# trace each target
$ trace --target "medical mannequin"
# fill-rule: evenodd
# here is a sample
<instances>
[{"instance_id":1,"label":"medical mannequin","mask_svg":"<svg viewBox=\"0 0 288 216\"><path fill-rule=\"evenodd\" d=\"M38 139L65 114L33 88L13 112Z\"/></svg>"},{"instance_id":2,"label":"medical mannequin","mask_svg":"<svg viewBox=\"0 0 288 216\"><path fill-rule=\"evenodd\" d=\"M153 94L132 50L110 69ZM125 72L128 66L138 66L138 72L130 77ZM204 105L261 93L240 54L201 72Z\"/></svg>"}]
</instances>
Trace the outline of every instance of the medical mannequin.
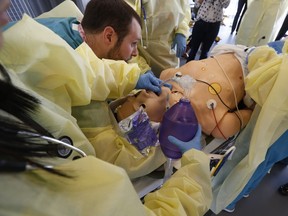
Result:
<instances>
[{"instance_id":1,"label":"medical mannequin","mask_svg":"<svg viewBox=\"0 0 288 216\"><path fill-rule=\"evenodd\" d=\"M244 87L244 81L243 72L240 64L234 54L226 54L218 55L205 60L188 63L178 69L170 69L162 72L161 79L166 80L172 78L177 72L181 72L182 75L191 75L196 81L195 85L191 90L189 97L197 118L202 127L203 132L214 137L221 138L227 138L234 135L246 125L250 118L252 110L248 109L242 109L236 110L236 107L243 98L245 94ZM178 101L183 95L183 90L176 84L170 83L174 86L172 91L179 91L181 94L172 94L171 99L172 104ZM234 91L235 91L236 99L234 96ZM229 80L225 77L228 76ZM211 86L207 85L208 82Z\"/></svg>"},{"instance_id":2,"label":"medical mannequin","mask_svg":"<svg viewBox=\"0 0 288 216\"><path fill-rule=\"evenodd\" d=\"M234 135L246 125L250 118L252 111L251 109L240 107L236 108L245 95L244 86L244 79L243 70L240 62L233 53L225 53L212 56L213 57L199 61L192 61L176 69L171 68L163 71L160 76L163 81L168 80L174 77L176 73L183 75L189 75L194 78L196 82L189 93L189 97L193 108L204 133L219 138L227 138ZM144 105L152 121L160 122L167 107L167 100L169 97L169 106L174 105L184 94L183 88L173 81L169 81L173 87L171 91L167 88L163 93L158 96L152 92L147 91L143 91L134 96L128 98L126 104L122 105L123 109L117 109L119 121L128 116L132 110L126 107L132 107L135 111L140 105Z\"/></svg>"},{"instance_id":3,"label":"medical mannequin","mask_svg":"<svg viewBox=\"0 0 288 216\"><path fill-rule=\"evenodd\" d=\"M161 0L124 0L127 2L133 7L140 16L142 20L142 45L138 47L140 56L144 57L154 73L158 77L163 69L178 67L180 62L179 59L186 50L186 40L190 34L189 28L190 30L189 24L191 20L191 11L188 0L171 1Z\"/></svg>"},{"instance_id":4,"label":"medical mannequin","mask_svg":"<svg viewBox=\"0 0 288 216\"><path fill-rule=\"evenodd\" d=\"M231 212L235 208L235 204L245 195L249 194L260 182L270 168L277 162L287 157L287 113L288 101L286 96L287 82L287 69L288 60L287 56L288 44L288 40L269 43L265 45L250 49L246 48L242 49L248 54L241 60L238 55L226 46L219 45L212 50L212 54L220 63L224 58L227 66L234 61L236 70L231 70L229 77L233 75L244 76L237 73L237 68L245 68L241 71L250 70L245 79L245 90L256 103L253 113L246 127L237 138L235 144L236 150L231 161L228 161L226 166L223 166L223 171L218 174L213 180L213 195L214 199L210 208L215 214L219 213L225 208ZM145 104L145 100L136 101L134 96L129 98L130 106L134 100L135 107ZM190 66L195 65L203 74L205 68L192 62L191 61ZM222 54L215 54L218 47L226 54L221 57ZM172 69L167 71L167 79L170 70L172 76L177 70ZM197 74L192 67L187 70ZM185 71L182 67L178 69L183 73ZM219 69L215 64L213 70ZM236 55L239 60L238 64L235 57ZM215 76L211 70L211 77ZM236 48L239 45L230 45ZM234 56L226 53L235 53ZM205 65L213 62L207 61ZM226 66L222 69L228 69Z\"/></svg>"}]
</instances>

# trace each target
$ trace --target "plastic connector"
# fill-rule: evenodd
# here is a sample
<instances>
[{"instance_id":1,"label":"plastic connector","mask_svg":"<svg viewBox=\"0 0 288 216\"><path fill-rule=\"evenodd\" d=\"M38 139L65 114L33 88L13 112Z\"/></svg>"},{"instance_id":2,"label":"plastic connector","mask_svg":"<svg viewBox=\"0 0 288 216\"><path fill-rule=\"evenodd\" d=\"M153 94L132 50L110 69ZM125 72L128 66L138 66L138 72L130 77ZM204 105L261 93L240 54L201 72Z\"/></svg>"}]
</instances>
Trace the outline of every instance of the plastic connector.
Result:
<instances>
[{"instance_id":1,"label":"plastic connector","mask_svg":"<svg viewBox=\"0 0 288 216\"><path fill-rule=\"evenodd\" d=\"M210 99L206 102L208 109L215 109L217 105L217 103L214 99Z\"/></svg>"}]
</instances>

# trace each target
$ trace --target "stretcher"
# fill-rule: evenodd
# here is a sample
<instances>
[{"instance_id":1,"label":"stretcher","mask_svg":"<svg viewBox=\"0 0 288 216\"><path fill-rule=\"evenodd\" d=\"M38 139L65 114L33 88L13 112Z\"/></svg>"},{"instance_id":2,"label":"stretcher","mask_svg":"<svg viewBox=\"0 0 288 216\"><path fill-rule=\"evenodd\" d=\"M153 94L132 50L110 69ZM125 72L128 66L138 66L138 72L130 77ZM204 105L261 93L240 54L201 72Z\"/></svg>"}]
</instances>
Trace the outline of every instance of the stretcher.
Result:
<instances>
[{"instance_id":1,"label":"stretcher","mask_svg":"<svg viewBox=\"0 0 288 216\"><path fill-rule=\"evenodd\" d=\"M235 137L231 137L231 138L227 140L215 138L211 138L210 136L205 138L208 143L202 150L210 157L210 164L211 180L216 176L227 161L231 160L236 149L234 145ZM152 191L156 190L162 186L164 179L164 167L156 170L150 174L136 179L133 179L132 182L139 197L139 198L143 198L147 194ZM180 161L176 161L174 165L174 172L181 166Z\"/></svg>"}]
</instances>

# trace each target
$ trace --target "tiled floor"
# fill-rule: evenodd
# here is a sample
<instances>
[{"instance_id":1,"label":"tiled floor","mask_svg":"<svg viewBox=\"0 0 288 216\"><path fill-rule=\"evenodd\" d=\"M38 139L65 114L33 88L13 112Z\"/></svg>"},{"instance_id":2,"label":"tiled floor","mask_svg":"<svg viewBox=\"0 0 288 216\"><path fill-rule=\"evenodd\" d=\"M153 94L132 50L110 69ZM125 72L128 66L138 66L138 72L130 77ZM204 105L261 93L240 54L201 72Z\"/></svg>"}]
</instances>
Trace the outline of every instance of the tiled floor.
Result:
<instances>
[{"instance_id":1,"label":"tiled floor","mask_svg":"<svg viewBox=\"0 0 288 216\"><path fill-rule=\"evenodd\" d=\"M280 163L275 165L272 169L269 174L267 174L261 182L252 192L247 198L243 198L237 202L235 210L233 213L228 213L224 211L220 212L217 216L278 216L288 216L288 196L283 196L279 194L277 190L279 186L288 182L288 166ZM217 215L210 211L204 215L207 216L214 216Z\"/></svg>"}]
</instances>

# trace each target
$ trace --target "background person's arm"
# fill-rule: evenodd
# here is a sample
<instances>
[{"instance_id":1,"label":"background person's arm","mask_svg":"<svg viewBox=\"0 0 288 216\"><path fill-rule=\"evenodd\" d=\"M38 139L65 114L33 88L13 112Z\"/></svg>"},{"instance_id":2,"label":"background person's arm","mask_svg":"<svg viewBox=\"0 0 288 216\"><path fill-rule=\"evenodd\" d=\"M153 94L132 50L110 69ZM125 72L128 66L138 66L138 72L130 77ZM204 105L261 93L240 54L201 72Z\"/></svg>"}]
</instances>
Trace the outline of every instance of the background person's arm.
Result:
<instances>
[{"instance_id":1,"label":"background person's arm","mask_svg":"<svg viewBox=\"0 0 288 216\"><path fill-rule=\"evenodd\" d=\"M175 32L175 34L178 33L178 34L182 34L187 38L189 37L190 33L190 28L189 24L191 20L191 10L188 2L187 0L187 4L184 4L182 5L185 17L184 16L183 20L180 20L178 26L178 27Z\"/></svg>"}]
</instances>

